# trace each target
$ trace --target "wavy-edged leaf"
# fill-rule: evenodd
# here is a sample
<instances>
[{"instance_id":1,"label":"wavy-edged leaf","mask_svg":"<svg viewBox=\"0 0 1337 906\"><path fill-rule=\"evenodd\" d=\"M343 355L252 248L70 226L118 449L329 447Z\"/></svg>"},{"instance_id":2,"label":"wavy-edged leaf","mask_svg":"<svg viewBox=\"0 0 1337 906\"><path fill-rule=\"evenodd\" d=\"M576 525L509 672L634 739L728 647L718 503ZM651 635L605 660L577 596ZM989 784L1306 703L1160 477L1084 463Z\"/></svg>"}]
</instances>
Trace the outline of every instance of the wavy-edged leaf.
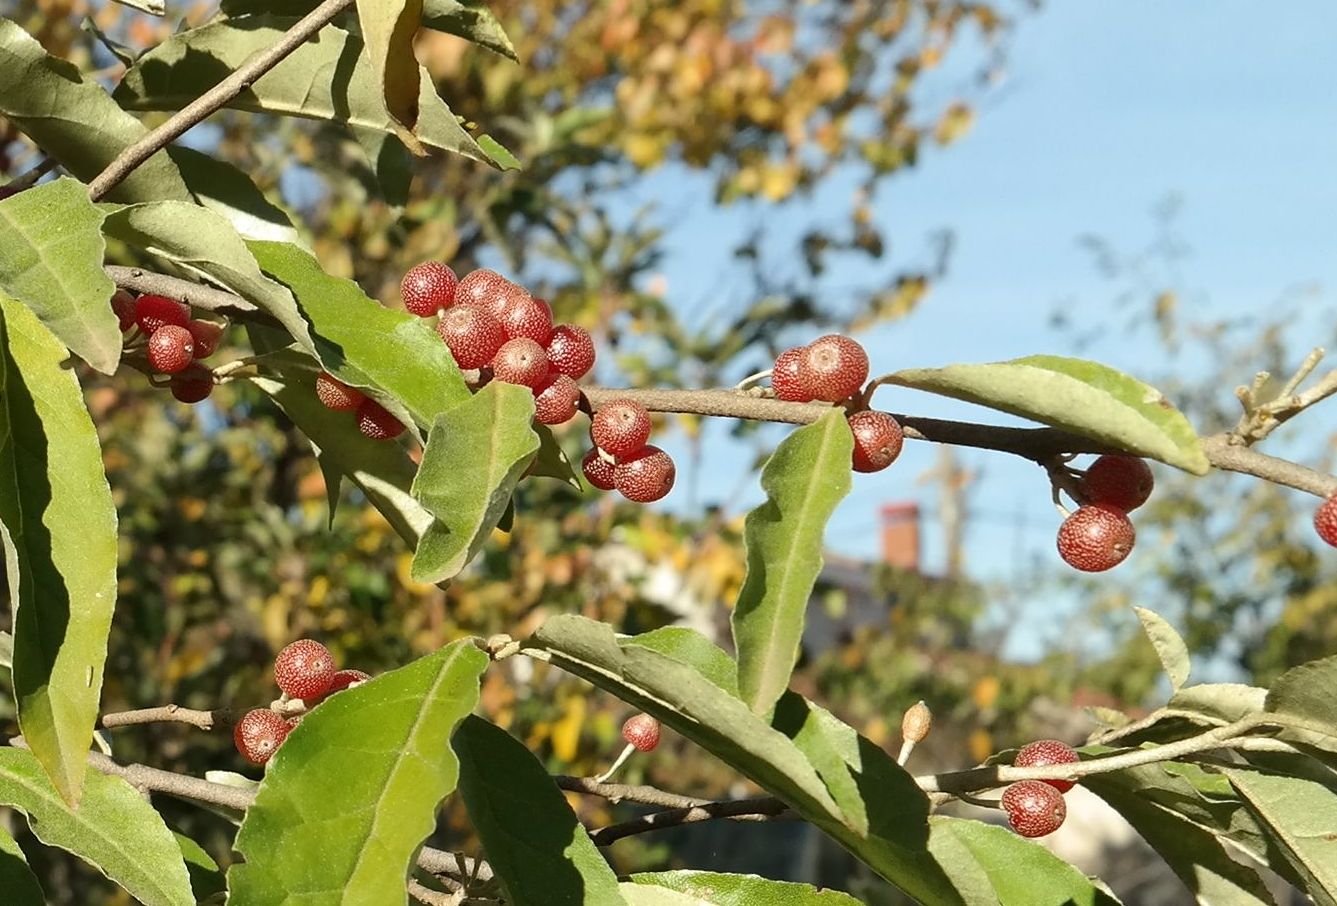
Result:
<instances>
[{"instance_id":1,"label":"wavy-edged leaf","mask_svg":"<svg viewBox=\"0 0 1337 906\"><path fill-rule=\"evenodd\" d=\"M168 154L179 169L187 185L200 204L224 217L243 238L305 244L288 214L267 198L246 173L231 164L191 148L175 145L168 148Z\"/></svg>"},{"instance_id":2,"label":"wavy-edged leaf","mask_svg":"<svg viewBox=\"0 0 1337 906\"><path fill-rule=\"evenodd\" d=\"M45 844L67 850L93 866L146 906L192 906L195 902L181 853L173 836L151 805L125 780L91 772L78 810L69 807L50 783L32 754L18 749L0 747L0 804L24 813L34 834Z\"/></svg>"},{"instance_id":3,"label":"wavy-edged leaf","mask_svg":"<svg viewBox=\"0 0 1337 906\"><path fill-rule=\"evenodd\" d=\"M633 884L664 888L681 893L709 906L860 906L859 901L845 893L828 889L820 890L806 884L771 880L755 875L735 874L687 870L639 873L631 876Z\"/></svg>"},{"instance_id":4,"label":"wavy-edged leaf","mask_svg":"<svg viewBox=\"0 0 1337 906\"><path fill-rule=\"evenodd\" d=\"M786 688L799 652L807 606L822 563L822 543L827 521L851 486L850 469L853 440L842 410L833 410L812 424L796 430L780 444L763 469L760 482L769 499L746 517L744 533L747 552L747 574L731 619L738 653L739 689L755 713L768 714Z\"/></svg>"},{"instance_id":5,"label":"wavy-edged leaf","mask_svg":"<svg viewBox=\"0 0 1337 906\"><path fill-rule=\"evenodd\" d=\"M1337 736L1337 715L1334 711L1334 703L1337 699L1337 655L1299 665L1284 673L1272 684L1265 701L1265 710L1297 718L1323 728L1333 736Z\"/></svg>"},{"instance_id":6,"label":"wavy-edged leaf","mask_svg":"<svg viewBox=\"0 0 1337 906\"><path fill-rule=\"evenodd\" d=\"M0 18L0 113L79 180L89 183L124 149L148 133L143 124L116 104L96 81L86 80L75 65L50 55L24 29L8 19ZM107 196L109 200L126 202L168 198L189 202L191 196L170 158L160 151L143 163Z\"/></svg>"},{"instance_id":7,"label":"wavy-edged leaf","mask_svg":"<svg viewBox=\"0 0 1337 906\"><path fill-rule=\"evenodd\" d=\"M739 697L736 663L729 655L699 632L685 627L668 626L622 640L623 644L649 648L690 666L705 678L735 698Z\"/></svg>"},{"instance_id":8,"label":"wavy-edged leaf","mask_svg":"<svg viewBox=\"0 0 1337 906\"><path fill-rule=\"evenodd\" d=\"M1159 391L1131 376L1099 363L1067 357L1038 355L998 363L952 365L941 368L901 370L878 379L877 383L905 386L975 403L1063 429L1131 453L1155 459L1201 476L1210 468L1193 426Z\"/></svg>"},{"instance_id":9,"label":"wavy-edged leaf","mask_svg":"<svg viewBox=\"0 0 1337 906\"><path fill-rule=\"evenodd\" d=\"M40 884L27 862L26 857L12 836L4 829L0 827L0 892L4 893L6 906L45 906L46 900Z\"/></svg>"},{"instance_id":10,"label":"wavy-edged leaf","mask_svg":"<svg viewBox=\"0 0 1337 906\"><path fill-rule=\"evenodd\" d=\"M1163 618L1151 610L1139 607L1134 609L1170 680L1173 690L1178 691L1186 682L1190 673L1190 658L1187 646L1177 631Z\"/></svg>"},{"instance_id":11,"label":"wavy-edged leaf","mask_svg":"<svg viewBox=\"0 0 1337 906\"><path fill-rule=\"evenodd\" d=\"M494 381L464 402L438 417L433 425L411 493L436 520L424 533L413 559L411 573L416 582L439 582L454 577L476 554L505 513L518 481L539 448L539 439L532 428L534 409L533 394L528 388Z\"/></svg>"},{"instance_id":12,"label":"wavy-edged leaf","mask_svg":"<svg viewBox=\"0 0 1337 906\"><path fill-rule=\"evenodd\" d=\"M372 64L360 39L331 24L292 53L228 104L236 109L332 121L399 135L402 128L387 110ZM256 52L274 45L298 19L265 14L218 21L175 35L142 56L116 89L115 100L129 110L179 110L209 90ZM431 75L421 70L416 137L425 145L491 164L491 160L437 94Z\"/></svg>"},{"instance_id":13,"label":"wavy-edged leaf","mask_svg":"<svg viewBox=\"0 0 1337 906\"><path fill-rule=\"evenodd\" d=\"M36 757L60 793L68 802L78 803L98 707L108 635L117 589L117 515L104 470L98 437L73 370L63 367L67 352L26 306L0 296L0 510L6 571L14 607L14 663L12 673L20 729Z\"/></svg>"},{"instance_id":14,"label":"wavy-edged leaf","mask_svg":"<svg viewBox=\"0 0 1337 906\"><path fill-rule=\"evenodd\" d=\"M1199 713L1216 721L1230 723L1264 710L1267 691L1261 688L1242 684L1222 683L1189 685L1177 691L1172 697L1167 706L1173 709Z\"/></svg>"},{"instance_id":15,"label":"wavy-edged leaf","mask_svg":"<svg viewBox=\"0 0 1337 906\"><path fill-rule=\"evenodd\" d=\"M505 889L508 906L582 906L586 904L623 904L616 877L548 773L527 747L506 731L477 716L469 716L460 725L451 742L460 760L460 792L492 869Z\"/></svg>"},{"instance_id":16,"label":"wavy-edged leaf","mask_svg":"<svg viewBox=\"0 0 1337 906\"><path fill-rule=\"evenodd\" d=\"M1259 823L1279 846L1290 865L1305 880L1304 889L1320 906L1334 906L1337 902L1337 801L1337 794L1328 786L1303 778L1282 776L1250 770L1222 767L1221 771L1228 779Z\"/></svg>"},{"instance_id":17,"label":"wavy-edged leaf","mask_svg":"<svg viewBox=\"0 0 1337 906\"><path fill-rule=\"evenodd\" d=\"M235 847L247 860L228 869L230 902L252 906L299 903L357 906L401 906L405 901L405 883L419 845L433 831L438 803L455 788L460 765L447 743L456 726L478 703L480 677L489 659L470 639L462 639L408 665L331 696L305 716L267 766L263 782L237 836Z\"/></svg>"},{"instance_id":18,"label":"wavy-edged leaf","mask_svg":"<svg viewBox=\"0 0 1337 906\"><path fill-rule=\"evenodd\" d=\"M366 54L395 133L410 151L419 156L426 155L425 150L414 134L419 115L420 71L414 52L414 42L422 17L423 0L357 0L356 7Z\"/></svg>"},{"instance_id":19,"label":"wavy-edged leaf","mask_svg":"<svg viewBox=\"0 0 1337 906\"><path fill-rule=\"evenodd\" d=\"M66 347L103 374L114 374L119 362L123 340L116 315L109 304L116 287L102 270L105 246L101 231L103 213L89 201L85 187L73 179L61 178L0 201L0 289L29 307Z\"/></svg>"}]
</instances>

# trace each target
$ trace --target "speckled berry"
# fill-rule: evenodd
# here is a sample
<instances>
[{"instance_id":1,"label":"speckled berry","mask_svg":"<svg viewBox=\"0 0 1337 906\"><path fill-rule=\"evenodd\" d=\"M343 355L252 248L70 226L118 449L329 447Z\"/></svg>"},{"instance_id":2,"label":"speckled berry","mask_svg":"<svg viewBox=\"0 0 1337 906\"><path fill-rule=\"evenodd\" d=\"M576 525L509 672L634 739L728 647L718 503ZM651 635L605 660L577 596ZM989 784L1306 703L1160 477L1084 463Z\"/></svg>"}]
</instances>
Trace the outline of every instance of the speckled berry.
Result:
<instances>
[{"instance_id":1,"label":"speckled berry","mask_svg":"<svg viewBox=\"0 0 1337 906\"><path fill-rule=\"evenodd\" d=\"M855 341L842 335L827 335L809 344L799 358L798 374L799 382L812 399L835 403L844 400L860 390L868 377L869 363L866 351Z\"/></svg>"},{"instance_id":2,"label":"speckled berry","mask_svg":"<svg viewBox=\"0 0 1337 906\"><path fill-rule=\"evenodd\" d=\"M368 398L359 403L356 412L359 431L372 440L391 440L404 432L405 426L400 420L374 399Z\"/></svg>"},{"instance_id":3,"label":"speckled berry","mask_svg":"<svg viewBox=\"0 0 1337 906\"><path fill-rule=\"evenodd\" d=\"M793 402L810 402L813 398L799 377L799 366L801 358L807 350L806 346L788 348L778 356L773 365L771 379L772 387L778 399Z\"/></svg>"},{"instance_id":4,"label":"speckled berry","mask_svg":"<svg viewBox=\"0 0 1337 906\"><path fill-rule=\"evenodd\" d=\"M240 754L253 764L264 765L272 756L292 729L292 724L276 712L266 709L254 709L243 715L234 728L233 735L235 745Z\"/></svg>"},{"instance_id":5,"label":"speckled berry","mask_svg":"<svg viewBox=\"0 0 1337 906\"><path fill-rule=\"evenodd\" d=\"M1042 837L1054 832L1062 825L1066 817L1066 807L1062 794L1049 784L1039 781L1021 781L1008 786L1002 795L1001 803L1012 829L1022 836L1030 838Z\"/></svg>"},{"instance_id":6,"label":"speckled berry","mask_svg":"<svg viewBox=\"0 0 1337 906\"><path fill-rule=\"evenodd\" d=\"M318 375L315 382L315 388L318 399L325 407L335 411L355 411L367 397L360 391L345 384L327 372L322 371Z\"/></svg>"},{"instance_id":7,"label":"speckled berry","mask_svg":"<svg viewBox=\"0 0 1337 906\"><path fill-rule=\"evenodd\" d=\"M1317 509L1314 516L1314 526L1317 533L1322 540L1331 546L1337 547L1337 494L1326 499Z\"/></svg>"},{"instance_id":8,"label":"speckled berry","mask_svg":"<svg viewBox=\"0 0 1337 906\"><path fill-rule=\"evenodd\" d=\"M852 466L855 471L866 473L876 472L886 468L898 458L903 446L904 434L900 424L890 415L884 412L867 410L853 413L848 419L854 442L852 456Z\"/></svg>"},{"instance_id":9,"label":"speckled berry","mask_svg":"<svg viewBox=\"0 0 1337 906\"><path fill-rule=\"evenodd\" d=\"M1072 747L1058 740L1047 739L1029 743L1019 751L1013 763L1018 767L1043 767L1081 762L1080 756ZM1067 792L1075 785L1075 781L1058 779L1047 779L1043 781L1062 793Z\"/></svg>"},{"instance_id":10,"label":"speckled berry","mask_svg":"<svg viewBox=\"0 0 1337 906\"><path fill-rule=\"evenodd\" d=\"M591 449L585 455L582 461L582 471L586 478L593 487L606 491L615 490L614 475L615 467L613 463L602 457L597 449Z\"/></svg>"},{"instance_id":11,"label":"speckled berry","mask_svg":"<svg viewBox=\"0 0 1337 906\"><path fill-rule=\"evenodd\" d=\"M315 699L303 699L306 704L311 705L323 700L353 685L358 684L370 679L370 675L363 671L355 669L342 669L334 673L324 693Z\"/></svg>"},{"instance_id":12,"label":"speckled berry","mask_svg":"<svg viewBox=\"0 0 1337 906\"><path fill-rule=\"evenodd\" d=\"M608 403L595 412L591 424L591 438L597 446L616 457L620 457L634 452L645 446L649 438L652 426L648 411L639 403L630 399L619 399Z\"/></svg>"},{"instance_id":13,"label":"speckled berry","mask_svg":"<svg viewBox=\"0 0 1337 906\"><path fill-rule=\"evenodd\" d=\"M223 326L212 322L199 320L192 320L187 323L186 328L190 333L194 342L194 360L201 360L211 356L216 352L224 330Z\"/></svg>"},{"instance_id":14,"label":"speckled berry","mask_svg":"<svg viewBox=\"0 0 1337 906\"><path fill-rule=\"evenodd\" d=\"M596 356L594 345L590 333L580 326L567 324L561 324L554 327L551 338L547 345L547 352L551 368L578 380L587 374L593 367Z\"/></svg>"},{"instance_id":15,"label":"speckled berry","mask_svg":"<svg viewBox=\"0 0 1337 906\"><path fill-rule=\"evenodd\" d=\"M545 347L551 341L554 329L551 309L545 300L535 298L526 294L524 297L515 299L506 309L502 318L502 323L507 339L526 337Z\"/></svg>"},{"instance_id":16,"label":"speckled berry","mask_svg":"<svg viewBox=\"0 0 1337 906\"><path fill-rule=\"evenodd\" d=\"M416 265L407 271L402 279L400 289L405 309L420 317L431 317L454 303L459 280L453 270L445 264L433 260Z\"/></svg>"},{"instance_id":17,"label":"speckled berry","mask_svg":"<svg viewBox=\"0 0 1337 906\"><path fill-rule=\"evenodd\" d=\"M129 330L136 322L137 299L134 295L123 289L117 289L111 298L111 306L118 319L119 327L122 332Z\"/></svg>"},{"instance_id":18,"label":"speckled berry","mask_svg":"<svg viewBox=\"0 0 1337 906\"><path fill-rule=\"evenodd\" d=\"M659 721L648 714L641 713L630 718L623 724L622 735L625 741L639 752L646 753L653 751L659 745L661 729Z\"/></svg>"},{"instance_id":19,"label":"speckled berry","mask_svg":"<svg viewBox=\"0 0 1337 906\"><path fill-rule=\"evenodd\" d=\"M195 349L193 338L189 330L182 326L166 325L154 331L147 344L147 356L150 364L158 373L171 374L183 371L193 361Z\"/></svg>"},{"instance_id":20,"label":"speckled berry","mask_svg":"<svg viewBox=\"0 0 1337 906\"><path fill-rule=\"evenodd\" d=\"M174 300L157 295L148 294L139 296L136 302L135 315L135 322L145 334L151 335L163 326L172 325L184 328L190 320L190 311L188 306Z\"/></svg>"},{"instance_id":21,"label":"speckled berry","mask_svg":"<svg viewBox=\"0 0 1337 906\"><path fill-rule=\"evenodd\" d=\"M274 672L276 684L282 692L291 698L304 699L318 697L326 692L336 671L332 655L324 645L312 639L300 639L286 646L276 655Z\"/></svg>"},{"instance_id":22,"label":"speckled berry","mask_svg":"<svg viewBox=\"0 0 1337 906\"><path fill-rule=\"evenodd\" d=\"M669 454L657 447L649 445L631 454L618 457L614 470L614 485L622 495L633 502L648 503L659 500L666 496L673 487L676 475L675 466Z\"/></svg>"},{"instance_id":23,"label":"speckled berry","mask_svg":"<svg viewBox=\"0 0 1337 906\"><path fill-rule=\"evenodd\" d=\"M436 331L448 348L461 369L476 369L487 365L494 357L505 340L504 332L499 322L484 309L470 306L457 306L446 311L437 324Z\"/></svg>"},{"instance_id":24,"label":"speckled berry","mask_svg":"<svg viewBox=\"0 0 1337 906\"><path fill-rule=\"evenodd\" d=\"M1123 511L1105 505L1088 505L1078 508L1062 522L1057 536L1057 546L1062 559L1074 568L1088 572L1098 572L1110 569L1122 562L1132 550L1135 542L1135 531L1131 522Z\"/></svg>"},{"instance_id":25,"label":"speckled berry","mask_svg":"<svg viewBox=\"0 0 1337 906\"><path fill-rule=\"evenodd\" d=\"M549 371L549 365L546 353L541 345L526 336L504 342L492 360L492 368L495 379L503 382L525 386L535 389L541 387L546 379Z\"/></svg>"},{"instance_id":26,"label":"speckled berry","mask_svg":"<svg viewBox=\"0 0 1337 906\"><path fill-rule=\"evenodd\" d=\"M461 278L455 291L455 303L461 305L483 306L485 302L504 288L514 284L491 269L482 268L472 271Z\"/></svg>"},{"instance_id":27,"label":"speckled berry","mask_svg":"<svg viewBox=\"0 0 1337 906\"><path fill-rule=\"evenodd\" d=\"M552 425L562 424L573 418L578 410L580 391L573 379L564 374L550 372L546 386L535 393L535 410L536 418L541 424Z\"/></svg>"},{"instance_id":28,"label":"speckled berry","mask_svg":"<svg viewBox=\"0 0 1337 906\"><path fill-rule=\"evenodd\" d=\"M1080 488L1086 503L1107 505L1129 513L1146 502L1154 487L1154 479L1150 468L1144 460L1133 456L1108 454L1098 457L1086 471L1080 480Z\"/></svg>"},{"instance_id":29,"label":"speckled berry","mask_svg":"<svg viewBox=\"0 0 1337 906\"><path fill-rule=\"evenodd\" d=\"M170 381L170 392L181 403L194 404L202 401L211 395L214 384L212 372L206 367L193 363L181 372L173 375Z\"/></svg>"}]
</instances>

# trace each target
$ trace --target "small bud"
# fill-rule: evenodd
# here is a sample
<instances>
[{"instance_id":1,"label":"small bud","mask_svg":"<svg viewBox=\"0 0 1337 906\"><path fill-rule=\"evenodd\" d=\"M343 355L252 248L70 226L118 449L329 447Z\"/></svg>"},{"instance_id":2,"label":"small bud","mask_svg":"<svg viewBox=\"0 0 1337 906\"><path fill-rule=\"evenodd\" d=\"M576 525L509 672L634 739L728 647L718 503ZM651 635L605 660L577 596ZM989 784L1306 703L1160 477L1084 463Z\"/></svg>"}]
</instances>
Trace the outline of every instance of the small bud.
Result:
<instances>
[{"instance_id":1,"label":"small bud","mask_svg":"<svg viewBox=\"0 0 1337 906\"><path fill-rule=\"evenodd\" d=\"M917 743L925 739L931 729L932 713L922 700L912 706L905 712L902 722L902 736L905 741Z\"/></svg>"}]
</instances>

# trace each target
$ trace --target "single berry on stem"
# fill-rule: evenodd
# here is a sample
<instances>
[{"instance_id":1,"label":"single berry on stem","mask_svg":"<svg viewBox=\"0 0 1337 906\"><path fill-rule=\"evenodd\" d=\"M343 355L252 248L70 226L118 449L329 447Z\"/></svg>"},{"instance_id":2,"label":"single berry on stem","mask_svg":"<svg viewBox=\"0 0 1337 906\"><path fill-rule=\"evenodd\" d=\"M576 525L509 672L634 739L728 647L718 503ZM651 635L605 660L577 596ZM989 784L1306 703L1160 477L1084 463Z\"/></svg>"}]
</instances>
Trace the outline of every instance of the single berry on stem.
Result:
<instances>
[{"instance_id":1,"label":"single berry on stem","mask_svg":"<svg viewBox=\"0 0 1337 906\"><path fill-rule=\"evenodd\" d=\"M1006 788L1001 799L1001 804L1008 817L1009 825L1021 836L1032 838L1045 836L1057 830L1063 823L1066 817L1066 807L1062 794L1048 783L1028 780L1015 783Z\"/></svg>"},{"instance_id":2,"label":"single berry on stem","mask_svg":"<svg viewBox=\"0 0 1337 906\"><path fill-rule=\"evenodd\" d=\"M202 401L210 396L214 385L212 370L197 364L192 364L181 372L173 375L170 381L170 392L178 401L188 404L194 404Z\"/></svg>"},{"instance_id":3,"label":"single berry on stem","mask_svg":"<svg viewBox=\"0 0 1337 906\"><path fill-rule=\"evenodd\" d=\"M601 490L607 491L615 489L614 473L615 465L602 456L596 447L587 452L582 460L582 472L591 485Z\"/></svg>"},{"instance_id":4,"label":"single berry on stem","mask_svg":"<svg viewBox=\"0 0 1337 906\"><path fill-rule=\"evenodd\" d=\"M427 261L414 266L405 273L400 288L405 308L411 313L420 317L431 317L439 311L450 307L454 302L459 281L453 270L445 264L434 261Z\"/></svg>"},{"instance_id":5,"label":"single berry on stem","mask_svg":"<svg viewBox=\"0 0 1337 906\"><path fill-rule=\"evenodd\" d=\"M1122 562L1132 550L1135 542L1135 531L1131 522L1123 511L1105 505L1086 505L1079 508L1066 518L1060 526L1057 537L1057 548L1063 560L1074 568L1088 572L1101 572L1112 568Z\"/></svg>"},{"instance_id":6,"label":"single berry on stem","mask_svg":"<svg viewBox=\"0 0 1337 906\"><path fill-rule=\"evenodd\" d=\"M1337 494L1326 499L1317 509L1314 516L1314 526L1317 533L1322 540L1331 546L1337 547Z\"/></svg>"},{"instance_id":7,"label":"single berry on stem","mask_svg":"<svg viewBox=\"0 0 1337 906\"><path fill-rule=\"evenodd\" d=\"M625 741L639 752L646 753L653 751L659 745L661 729L659 721L650 715L642 713L629 718L622 726L622 735Z\"/></svg>"},{"instance_id":8,"label":"single berry on stem","mask_svg":"<svg viewBox=\"0 0 1337 906\"><path fill-rule=\"evenodd\" d=\"M573 418L578 410L580 392L574 380L565 374L550 372L547 385L535 393L535 411L537 420L542 424L551 425L563 424Z\"/></svg>"},{"instance_id":9,"label":"single berry on stem","mask_svg":"<svg viewBox=\"0 0 1337 906\"><path fill-rule=\"evenodd\" d=\"M648 503L662 499L673 487L676 475L675 466L669 454L657 447L649 445L630 455L619 457L614 469L614 485L622 495L633 502Z\"/></svg>"},{"instance_id":10,"label":"single berry on stem","mask_svg":"<svg viewBox=\"0 0 1337 906\"><path fill-rule=\"evenodd\" d=\"M200 320L190 320L186 326L194 341L194 359L200 360L211 357L217 349L224 329L223 326L212 322Z\"/></svg>"},{"instance_id":11,"label":"single berry on stem","mask_svg":"<svg viewBox=\"0 0 1337 906\"><path fill-rule=\"evenodd\" d=\"M111 306L118 319L120 329L123 333L136 324L137 299L133 294L123 289L117 289L111 298Z\"/></svg>"},{"instance_id":12,"label":"single berry on stem","mask_svg":"<svg viewBox=\"0 0 1337 906\"><path fill-rule=\"evenodd\" d=\"M315 387L318 398L324 406L334 411L355 411L367 397L360 391L345 384L327 372L322 371L316 378Z\"/></svg>"},{"instance_id":13,"label":"single berry on stem","mask_svg":"<svg viewBox=\"0 0 1337 906\"><path fill-rule=\"evenodd\" d=\"M135 315L135 322L145 334L151 335L163 326L172 325L184 328L190 320L190 311L187 305L165 297L151 294L140 295L136 302Z\"/></svg>"},{"instance_id":14,"label":"single berry on stem","mask_svg":"<svg viewBox=\"0 0 1337 906\"><path fill-rule=\"evenodd\" d=\"M903 429L894 417L885 412L867 410L854 413L847 418L853 435L854 443L852 455L852 466L855 471L866 473L876 472L886 468L896 460L901 452L904 439Z\"/></svg>"},{"instance_id":15,"label":"single berry on stem","mask_svg":"<svg viewBox=\"0 0 1337 906\"><path fill-rule=\"evenodd\" d=\"M507 383L525 386L535 389L542 386L548 375L549 365L544 348L532 339L525 337L505 341L492 360L492 368L495 379Z\"/></svg>"},{"instance_id":16,"label":"single berry on stem","mask_svg":"<svg viewBox=\"0 0 1337 906\"><path fill-rule=\"evenodd\" d=\"M551 368L578 381L593 368L596 356L593 341L588 331L576 325L561 324L554 327L551 338L546 346Z\"/></svg>"},{"instance_id":17,"label":"single berry on stem","mask_svg":"<svg viewBox=\"0 0 1337 906\"><path fill-rule=\"evenodd\" d=\"M446 311L436 326L437 333L445 343L461 369L476 369L487 365L494 357L506 339L502 326L490 313L481 308L466 306L457 306Z\"/></svg>"},{"instance_id":18,"label":"single berry on stem","mask_svg":"<svg viewBox=\"0 0 1337 906\"><path fill-rule=\"evenodd\" d=\"M839 335L826 335L810 344L799 358L798 375L799 382L812 399L833 403L842 401L859 391L868 377L869 360L862 346L850 338Z\"/></svg>"},{"instance_id":19,"label":"single berry on stem","mask_svg":"<svg viewBox=\"0 0 1337 906\"><path fill-rule=\"evenodd\" d=\"M607 404L594 413L591 423L591 437L596 445L615 457L631 454L645 446L649 438L652 426L648 411L639 403L630 399L618 399Z\"/></svg>"},{"instance_id":20,"label":"single berry on stem","mask_svg":"<svg viewBox=\"0 0 1337 906\"><path fill-rule=\"evenodd\" d=\"M194 340L189 330L184 327L173 325L164 325L153 332L148 341L147 352L148 359L153 368L160 373L171 374L182 371L193 362L195 350Z\"/></svg>"},{"instance_id":21,"label":"single berry on stem","mask_svg":"<svg viewBox=\"0 0 1337 906\"><path fill-rule=\"evenodd\" d=\"M405 426L400 420L374 399L366 398L357 408L358 429L367 437L374 440L391 440L404 432Z\"/></svg>"},{"instance_id":22,"label":"single berry on stem","mask_svg":"<svg viewBox=\"0 0 1337 906\"><path fill-rule=\"evenodd\" d=\"M507 308L502 318L502 323L507 339L526 337L546 347L552 338L554 329L551 309L546 301L526 295L525 297L517 299Z\"/></svg>"},{"instance_id":23,"label":"single berry on stem","mask_svg":"<svg viewBox=\"0 0 1337 906\"><path fill-rule=\"evenodd\" d=\"M312 639L300 639L288 645L280 651L275 660L275 681L280 690L291 698L304 699L315 699L326 692L336 671L332 655L324 645Z\"/></svg>"},{"instance_id":24,"label":"single berry on stem","mask_svg":"<svg viewBox=\"0 0 1337 906\"><path fill-rule=\"evenodd\" d=\"M1080 762L1080 756L1072 747L1058 740L1047 739L1029 743L1019 751L1013 763L1018 767L1046 767ZM1075 784L1075 780L1047 779L1042 781L1052 786L1061 793L1068 792Z\"/></svg>"},{"instance_id":25,"label":"single berry on stem","mask_svg":"<svg viewBox=\"0 0 1337 906\"><path fill-rule=\"evenodd\" d=\"M265 709L254 709L247 712L236 724L233 731L234 743L240 754L253 764L264 765L282 743L292 728L292 724L282 716L271 710Z\"/></svg>"},{"instance_id":26,"label":"single berry on stem","mask_svg":"<svg viewBox=\"0 0 1337 906\"><path fill-rule=\"evenodd\" d=\"M807 350L806 346L790 348L781 353L774 362L771 378L772 387L778 399L793 402L811 402L813 397L799 377L799 367L801 359Z\"/></svg>"},{"instance_id":27,"label":"single berry on stem","mask_svg":"<svg viewBox=\"0 0 1337 906\"><path fill-rule=\"evenodd\" d=\"M1114 454L1107 454L1099 456L1084 473L1080 482L1080 488L1086 503L1107 505L1129 513L1146 502L1154 487L1154 477L1148 464L1139 457Z\"/></svg>"}]
</instances>

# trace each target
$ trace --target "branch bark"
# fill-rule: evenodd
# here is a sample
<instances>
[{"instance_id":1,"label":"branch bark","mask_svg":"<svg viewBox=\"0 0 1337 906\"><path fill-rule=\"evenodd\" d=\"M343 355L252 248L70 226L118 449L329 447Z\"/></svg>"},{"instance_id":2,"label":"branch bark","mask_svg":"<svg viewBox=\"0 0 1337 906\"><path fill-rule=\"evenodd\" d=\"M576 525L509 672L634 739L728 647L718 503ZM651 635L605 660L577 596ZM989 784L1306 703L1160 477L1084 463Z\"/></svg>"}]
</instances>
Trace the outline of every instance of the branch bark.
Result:
<instances>
[{"instance_id":1,"label":"branch bark","mask_svg":"<svg viewBox=\"0 0 1337 906\"><path fill-rule=\"evenodd\" d=\"M245 299L232 293L202 285L188 280L131 267L108 265L103 269L117 286L140 293L147 293L164 296L198 308L275 327L280 326L278 321Z\"/></svg>"},{"instance_id":2,"label":"branch bark","mask_svg":"<svg viewBox=\"0 0 1337 906\"><path fill-rule=\"evenodd\" d=\"M99 721L99 726L107 729L135 725L164 722L186 723L204 730L211 730L218 726L232 726L239 716L233 711L226 709L219 709L206 711L183 708L173 703L164 706L120 712L113 712L102 715Z\"/></svg>"},{"instance_id":3,"label":"branch bark","mask_svg":"<svg viewBox=\"0 0 1337 906\"><path fill-rule=\"evenodd\" d=\"M670 827L721 819L744 821L801 820L785 803L773 797L755 797L755 798L709 802L689 808L676 808L644 815L628 821L592 830L589 835L597 846L606 846L625 837Z\"/></svg>"}]
</instances>

